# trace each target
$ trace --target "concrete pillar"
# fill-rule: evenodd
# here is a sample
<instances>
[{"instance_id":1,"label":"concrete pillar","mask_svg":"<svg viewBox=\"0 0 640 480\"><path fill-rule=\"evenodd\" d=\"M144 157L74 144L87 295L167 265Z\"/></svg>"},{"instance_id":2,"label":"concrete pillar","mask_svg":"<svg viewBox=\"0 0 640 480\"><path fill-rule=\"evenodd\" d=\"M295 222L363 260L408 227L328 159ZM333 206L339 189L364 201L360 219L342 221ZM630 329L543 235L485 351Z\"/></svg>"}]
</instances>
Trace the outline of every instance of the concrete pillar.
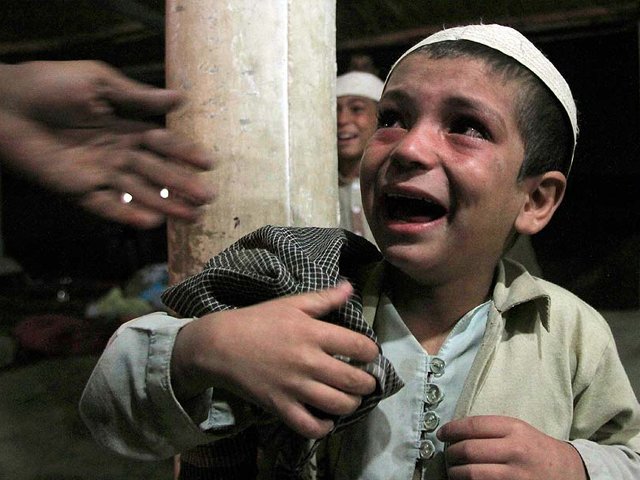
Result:
<instances>
[{"instance_id":1,"label":"concrete pillar","mask_svg":"<svg viewBox=\"0 0 640 480\"><path fill-rule=\"evenodd\" d=\"M169 222L169 268L172 283L198 271L207 260L242 236L265 224L331 226L338 225L337 174L335 108L335 0L302 1L274 0L166 0L167 33L166 66L168 87L183 91L188 100L187 104L168 118L168 127L189 136L214 152L218 160L215 169L204 174L215 187L218 196L199 223L191 225L176 221Z\"/></svg>"}]
</instances>

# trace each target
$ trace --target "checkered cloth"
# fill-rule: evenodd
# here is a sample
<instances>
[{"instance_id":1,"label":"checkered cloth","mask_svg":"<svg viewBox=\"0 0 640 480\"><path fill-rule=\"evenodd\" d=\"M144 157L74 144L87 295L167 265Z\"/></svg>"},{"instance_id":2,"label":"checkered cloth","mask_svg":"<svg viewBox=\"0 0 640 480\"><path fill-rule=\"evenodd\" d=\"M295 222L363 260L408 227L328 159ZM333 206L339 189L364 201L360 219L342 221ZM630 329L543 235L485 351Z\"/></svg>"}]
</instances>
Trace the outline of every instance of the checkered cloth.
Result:
<instances>
[{"instance_id":1,"label":"checkered cloth","mask_svg":"<svg viewBox=\"0 0 640 480\"><path fill-rule=\"evenodd\" d=\"M343 307L322 319L361 333L376 341L376 335L363 317L361 293L363 287L362 270L381 260L380 254L373 245L361 237L342 229L326 228L266 226L244 237L208 262L202 272L167 290L162 297L166 305L181 315L199 317L208 313L251 305L279 297L324 289L335 286L343 279L349 279L354 287L354 295ZM389 361L381 353L373 362L361 367L377 379L377 390L363 399L361 405L354 413L335 419L336 431L362 418L382 400L398 391L403 384ZM286 452L274 469L274 478L303 478L300 473L314 448L310 447L304 452ZM279 441L268 440L270 444L290 445L304 440L290 432L283 435L279 433ZM201 478L235 478L231 474L207 476ZM194 464L212 464L197 458L191 458ZM188 451L183 457L183 461L189 461ZM197 456L208 455L201 451ZM283 456L282 450L275 455Z\"/></svg>"}]
</instances>

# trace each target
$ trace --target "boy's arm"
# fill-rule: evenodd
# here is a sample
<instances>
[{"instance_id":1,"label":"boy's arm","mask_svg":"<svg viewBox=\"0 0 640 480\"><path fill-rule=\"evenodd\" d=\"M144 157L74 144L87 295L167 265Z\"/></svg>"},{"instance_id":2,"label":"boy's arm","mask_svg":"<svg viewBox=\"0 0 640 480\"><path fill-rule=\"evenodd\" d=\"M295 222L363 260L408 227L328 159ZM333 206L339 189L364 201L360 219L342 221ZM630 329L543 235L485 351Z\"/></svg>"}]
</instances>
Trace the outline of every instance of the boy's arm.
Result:
<instances>
[{"instance_id":1,"label":"boy's arm","mask_svg":"<svg viewBox=\"0 0 640 480\"><path fill-rule=\"evenodd\" d=\"M181 328L192 320L174 318L162 313L154 313L133 320L123 325L112 337L97 363L86 385L80 401L80 415L98 443L124 456L145 460L166 458L199 444L214 440L221 435L215 433L220 429L222 434L229 434L251 419L242 419L242 406L222 405L218 413L209 392L182 404L177 401L171 388L169 365L175 337ZM205 424L211 413L217 424ZM216 428L212 433L204 433L207 427Z\"/></svg>"},{"instance_id":2,"label":"boy's arm","mask_svg":"<svg viewBox=\"0 0 640 480\"><path fill-rule=\"evenodd\" d=\"M574 428L571 434L572 443L581 455L586 466L591 480L606 480L610 479L631 480L640 479L640 406L618 354L613 336L609 333L609 339L595 370L591 381L576 399L574 407Z\"/></svg>"},{"instance_id":3,"label":"boy's arm","mask_svg":"<svg viewBox=\"0 0 640 480\"><path fill-rule=\"evenodd\" d=\"M325 414L349 414L358 407L361 396L375 390L375 379L359 369L333 358L334 354L345 355L364 362L372 360L378 353L377 345L366 337L344 328L314 320L345 302L352 290L347 284L334 289L275 300L247 308L211 314L194 321L174 319L162 314L146 316L129 323L116 333L100 359L85 389L80 406L83 419L100 443L122 454L143 459L163 458L238 431L256 420L253 402L278 415L296 431L310 437L321 437L331 429L332 423ZM250 401L240 401L235 393Z\"/></svg>"}]
</instances>

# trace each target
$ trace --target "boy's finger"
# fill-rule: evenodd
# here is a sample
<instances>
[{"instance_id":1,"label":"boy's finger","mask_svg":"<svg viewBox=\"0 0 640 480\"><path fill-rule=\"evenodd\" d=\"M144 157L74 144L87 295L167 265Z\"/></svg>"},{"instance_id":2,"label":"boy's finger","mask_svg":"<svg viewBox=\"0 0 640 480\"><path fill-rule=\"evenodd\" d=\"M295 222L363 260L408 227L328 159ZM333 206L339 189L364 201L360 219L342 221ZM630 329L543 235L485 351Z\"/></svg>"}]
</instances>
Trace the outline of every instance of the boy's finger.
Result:
<instances>
[{"instance_id":1,"label":"boy's finger","mask_svg":"<svg viewBox=\"0 0 640 480\"><path fill-rule=\"evenodd\" d=\"M326 419L331 416L338 416L351 414L359 407L362 401L362 397L358 395L353 395L336 389L320 382L313 382L299 394L298 399L306 405L312 408L311 412L319 418Z\"/></svg>"},{"instance_id":2,"label":"boy's finger","mask_svg":"<svg viewBox=\"0 0 640 480\"><path fill-rule=\"evenodd\" d=\"M446 424L437 432L437 436L441 441L451 443L468 439L477 439L498 438L505 435L505 426L504 417L496 416L473 416L451 421Z\"/></svg>"},{"instance_id":3,"label":"boy's finger","mask_svg":"<svg viewBox=\"0 0 640 480\"><path fill-rule=\"evenodd\" d=\"M360 362L369 362L375 359L380 352L375 342L366 336L342 326L324 323L318 333L320 343L325 351L331 355L341 355ZM297 308L311 317L317 319L321 318L329 313L338 309L346 303L353 292L353 286L345 280L333 288L286 298L290 306Z\"/></svg>"},{"instance_id":4,"label":"boy's finger","mask_svg":"<svg viewBox=\"0 0 640 480\"><path fill-rule=\"evenodd\" d=\"M353 288L349 282L340 282L336 287L302 294L284 298L289 305L302 311L313 318L321 318L333 311L337 310L347 302L353 292Z\"/></svg>"},{"instance_id":5,"label":"boy's finger","mask_svg":"<svg viewBox=\"0 0 640 480\"><path fill-rule=\"evenodd\" d=\"M335 358L331 358L320 371L315 373L315 379L340 391L354 395L362 396L371 394L375 391L377 384L375 377L361 369L353 366ZM377 354L377 346L373 345L374 354L373 358L360 361L365 362L372 361Z\"/></svg>"},{"instance_id":6,"label":"boy's finger","mask_svg":"<svg viewBox=\"0 0 640 480\"><path fill-rule=\"evenodd\" d=\"M474 464L494 464L507 463L509 460L509 450L500 447L505 443L500 440L494 439L472 439L451 444L445 451L447 464L451 466L455 465Z\"/></svg>"},{"instance_id":7,"label":"boy's finger","mask_svg":"<svg viewBox=\"0 0 640 480\"><path fill-rule=\"evenodd\" d=\"M378 347L375 342L365 335L342 327L330 324L326 324L320 334L322 336L321 343L325 351L331 355L340 355L348 358L354 361L366 363L373 361L380 352Z\"/></svg>"},{"instance_id":8,"label":"boy's finger","mask_svg":"<svg viewBox=\"0 0 640 480\"><path fill-rule=\"evenodd\" d=\"M281 412L282 419L288 426L298 433L306 438L313 439L318 439L327 435L334 428L334 422L330 419L322 419L315 416L302 404L297 403L290 406L285 412Z\"/></svg>"}]
</instances>

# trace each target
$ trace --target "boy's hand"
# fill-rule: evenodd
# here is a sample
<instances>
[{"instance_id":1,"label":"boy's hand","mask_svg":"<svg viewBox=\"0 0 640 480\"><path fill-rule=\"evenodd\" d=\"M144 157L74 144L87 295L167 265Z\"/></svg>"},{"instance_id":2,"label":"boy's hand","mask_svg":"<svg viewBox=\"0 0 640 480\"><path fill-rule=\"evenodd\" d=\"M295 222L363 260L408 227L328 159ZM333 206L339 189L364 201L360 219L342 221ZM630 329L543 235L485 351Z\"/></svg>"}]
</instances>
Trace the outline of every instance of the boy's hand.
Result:
<instances>
[{"instance_id":1,"label":"boy's hand","mask_svg":"<svg viewBox=\"0 0 640 480\"><path fill-rule=\"evenodd\" d=\"M341 355L363 362L373 361L379 352L376 344L364 335L317 319L338 308L347 301L353 289L347 282L332 289L277 299L249 307L210 314L185 325L177 335L172 358L172 384L179 399L187 399L209 387L225 388L277 415L293 430L308 438L319 438L329 433L333 426L333 420L316 416L307 406L330 415L344 415L352 413L360 405L362 396L372 393L377 385L373 376L332 356Z\"/></svg>"},{"instance_id":2,"label":"boy's hand","mask_svg":"<svg viewBox=\"0 0 640 480\"><path fill-rule=\"evenodd\" d=\"M580 455L569 443L552 438L523 421L505 416L475 416L449 422L440 429L437 435L441 441L451 443L446 451L447 470L449 480L501 480L587 480L587 476Z\"/></svg>"}]
</instances>

